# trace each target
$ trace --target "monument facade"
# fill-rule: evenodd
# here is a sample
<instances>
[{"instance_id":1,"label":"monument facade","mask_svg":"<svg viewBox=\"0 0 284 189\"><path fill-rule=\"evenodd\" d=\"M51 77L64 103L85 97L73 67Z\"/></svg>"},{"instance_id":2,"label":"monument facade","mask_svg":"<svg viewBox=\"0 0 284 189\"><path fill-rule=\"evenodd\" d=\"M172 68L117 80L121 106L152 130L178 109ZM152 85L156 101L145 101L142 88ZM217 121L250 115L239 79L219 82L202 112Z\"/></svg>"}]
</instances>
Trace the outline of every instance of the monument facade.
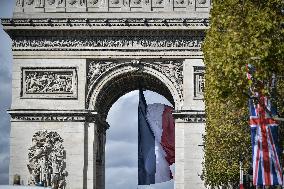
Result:
<instances>
[{"instance_id":1,"label":"monument facade","mask_svg":"<svg viewBox=\"0 0 284 189\"><path fill-rule=\"evenodd\" d=\"M204 72L203 55L201 47L208 24L210 0L17 0L14 13L13 19L3 19L2 24L12 40L13 61L12 104L9 112L11 116L10 157L10 165L9 178L12 185L14 175L20 175L21 184L40 184L54 188L87 189L105 189L105 154L106 130L111 128L106 121L107 114L113 103L121 96L140 87L154 91L166 97L174 105L176 152L175 169L175 189L198 189L205 188L202 179L203 143L203 135L205 131L205 121L203 95L204 81Z\"/></svg>"}]
</instances>

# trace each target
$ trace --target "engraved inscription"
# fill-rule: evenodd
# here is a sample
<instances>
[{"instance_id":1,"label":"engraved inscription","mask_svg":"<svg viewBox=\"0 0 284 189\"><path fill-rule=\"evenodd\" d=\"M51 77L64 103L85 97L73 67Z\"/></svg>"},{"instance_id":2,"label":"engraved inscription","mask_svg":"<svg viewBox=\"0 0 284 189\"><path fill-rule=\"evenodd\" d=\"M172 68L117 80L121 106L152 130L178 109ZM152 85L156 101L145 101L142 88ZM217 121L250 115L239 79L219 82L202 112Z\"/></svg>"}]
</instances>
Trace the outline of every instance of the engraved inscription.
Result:
<instances>
[{"instance_id":1,"label":"engraved inscription","mask_svg":"<svg viewBox=\"0 0 284 189\"><path fill-rule=\"evenodd\" d=\"M204 88L205 82L204 74L205 68L200 66L194 66L194 98L197 99L203 99Z\"/></svg>"},{"instance_id":2,"label":"engraved inscription","mask_svg":"<svg viewBox=\"0 0 284 189\"><path fill-rule=\"evenodd\" d=\"M22 68L22 97L29 98L77 98L77 77L75 68Z\"/></svg>"}]
</instances>

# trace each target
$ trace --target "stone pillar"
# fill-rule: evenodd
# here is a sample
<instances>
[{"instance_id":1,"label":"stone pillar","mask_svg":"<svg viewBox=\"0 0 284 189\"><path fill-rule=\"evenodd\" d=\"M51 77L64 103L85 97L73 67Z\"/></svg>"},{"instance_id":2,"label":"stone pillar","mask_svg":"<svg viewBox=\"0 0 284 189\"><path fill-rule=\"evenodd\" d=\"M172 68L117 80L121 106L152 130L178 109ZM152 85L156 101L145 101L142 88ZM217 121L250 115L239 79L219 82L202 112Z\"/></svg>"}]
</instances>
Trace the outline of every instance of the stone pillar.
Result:
<instances>
[{"instance_id":1,"label":"stone pillar","mask_svg":"<svg viewBox=\"0 0 284 189\"><path fill-rule=\"evenodd\" d=\"M175 124L175 189L184 189L184 124L179 122L176 119Z\"/></svg>"},{"instance_id":2,"label":"stone pillar","mask_svg":"<svg viewBox=\"0 0 284 189\"><path fill-rule=\"evenodd\" d=\"M174 113L175 119L175 133L176 143L175 150L176 154L175 173L175 189L201 189L205 188L204 183L202 179L202 163L204 159L203 142L203 136L205 133L205 116L204 111L179 111Z\"/></svg>"},{"instance_id":3,"label":"stone pillar","mask_svg":"<svg viewBox=\"0 0 284 189\"><path fill-rule=\"evenodd\" d=\"M96 124L96 128L95 133L96 143L94 149L96 150L95 153L95 167L94 165L95 172L95 176L94 174L95 180L95 189L104 189L105 187L105 154L106 134L106 129L110 128L109 127L108 123L103 119L99 118L97 118L95 122Z\"/></svg>"}]
</instances>

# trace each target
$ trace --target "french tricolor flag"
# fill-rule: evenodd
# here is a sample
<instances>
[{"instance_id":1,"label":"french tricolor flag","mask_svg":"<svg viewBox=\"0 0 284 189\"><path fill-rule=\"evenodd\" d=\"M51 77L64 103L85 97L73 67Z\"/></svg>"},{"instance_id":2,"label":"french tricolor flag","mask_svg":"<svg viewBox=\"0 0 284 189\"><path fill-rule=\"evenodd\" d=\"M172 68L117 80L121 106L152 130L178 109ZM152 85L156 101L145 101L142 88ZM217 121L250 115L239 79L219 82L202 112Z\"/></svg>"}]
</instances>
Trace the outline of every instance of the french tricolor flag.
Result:
<instances>
[{"instance_id":1,"label":"french tricolor flag","mask_svg":"<svg viewBox=\"0 0 284 189\"><path fill-rule=\"evenodd\" d=\"M175 135L174 120L172 114L173 107L168 106L160 103L152 104L147 105L142 90L140 90L139 93L138 121L138 185L147 185L169 181L173 178L171 172L170 167L175 161Z\"/></svg>"}]
</instances>

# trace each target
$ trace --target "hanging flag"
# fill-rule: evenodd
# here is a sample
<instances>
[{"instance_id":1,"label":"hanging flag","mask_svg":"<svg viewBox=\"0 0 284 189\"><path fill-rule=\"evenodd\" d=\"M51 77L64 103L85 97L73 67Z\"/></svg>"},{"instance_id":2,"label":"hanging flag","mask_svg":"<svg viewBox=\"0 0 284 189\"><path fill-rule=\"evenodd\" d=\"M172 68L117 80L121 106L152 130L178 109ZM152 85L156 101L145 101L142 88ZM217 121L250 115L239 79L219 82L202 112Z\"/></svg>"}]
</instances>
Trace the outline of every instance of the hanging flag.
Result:
<instances>
[{"instance_id":1,"label":"hanging flag","mask_svg":"<svg viewBox=\"0 0 284 189\"><path fill-rule=\"evenodd\" d=\"M172 114L172 108L163 104L157 103L153 104L149 104L147 108L147 119L155 137L155 146L156 162L156 166L155 183L159 183L168 181L172 179L172 174L170 169L170 165L174 163L175 158L174 141L175 132L174 131L174 120Z\"/></svg>"},{"instance_id":2,"label":"hanging flag","mask_svg":"<svg viewBox=\"0 0 284 189\"><path fill-rule=\"evenodd\" d=\"M167 106L159 103L146 105L142 90L140 91L139 110L138 133L139 137L138 142L139 153L138 158L138 185L146 185L164 182L171 180L173 177L169 166L175 162L175 142L174 138L175 134L174 129L174 120L172 114L172 107ZM146 168L145 157L149 156L143 153L148 151L152 153L149 157L156 157L154 158L150 158L152 162L147 164L153 166L152 169ZM146 117L142 116L141 112L145 112L145 110L141 107L147 107L146 110ZM143 148L146 140L148 142L147 146ZM147 174L147 170L151 170L151 175ZM152 170L155 170L154 174L152 174ZM149 142L147 138L151 138ZM154 143L152 140L154 136Z\"/></svg>"},{"instance_id":3,"label":"hanging flag","mask_svg":"<svg viewBox=\"0 0 284 189\"><path fill-rule=\"evenodd\" d=\"M138 185L147 185L154 184L155 182L156 165L155 144L155 138L146 117L147 115L147 106L145 98L142 90L140 88L139 93L138 118Z\"/></svg>"},{"instance_id":4,"label":"hanging flag","mask_svg":"<svg viewBox=\"0 0 284 189\"><path fill-rule=\"evenodd\" d=\"M272 117L276 115L276 108L272 104L270 100L259 92L254 92L251 88L251 92L254 98L249 99L250 120L251 134L251 138L253 154L253 184L257 186L269 186L282 185L282 169L280 163L280 152L279 145L278 128L278 124ZM251 79L252 77L248 78Z\"/></svg>"}]
</instances>

